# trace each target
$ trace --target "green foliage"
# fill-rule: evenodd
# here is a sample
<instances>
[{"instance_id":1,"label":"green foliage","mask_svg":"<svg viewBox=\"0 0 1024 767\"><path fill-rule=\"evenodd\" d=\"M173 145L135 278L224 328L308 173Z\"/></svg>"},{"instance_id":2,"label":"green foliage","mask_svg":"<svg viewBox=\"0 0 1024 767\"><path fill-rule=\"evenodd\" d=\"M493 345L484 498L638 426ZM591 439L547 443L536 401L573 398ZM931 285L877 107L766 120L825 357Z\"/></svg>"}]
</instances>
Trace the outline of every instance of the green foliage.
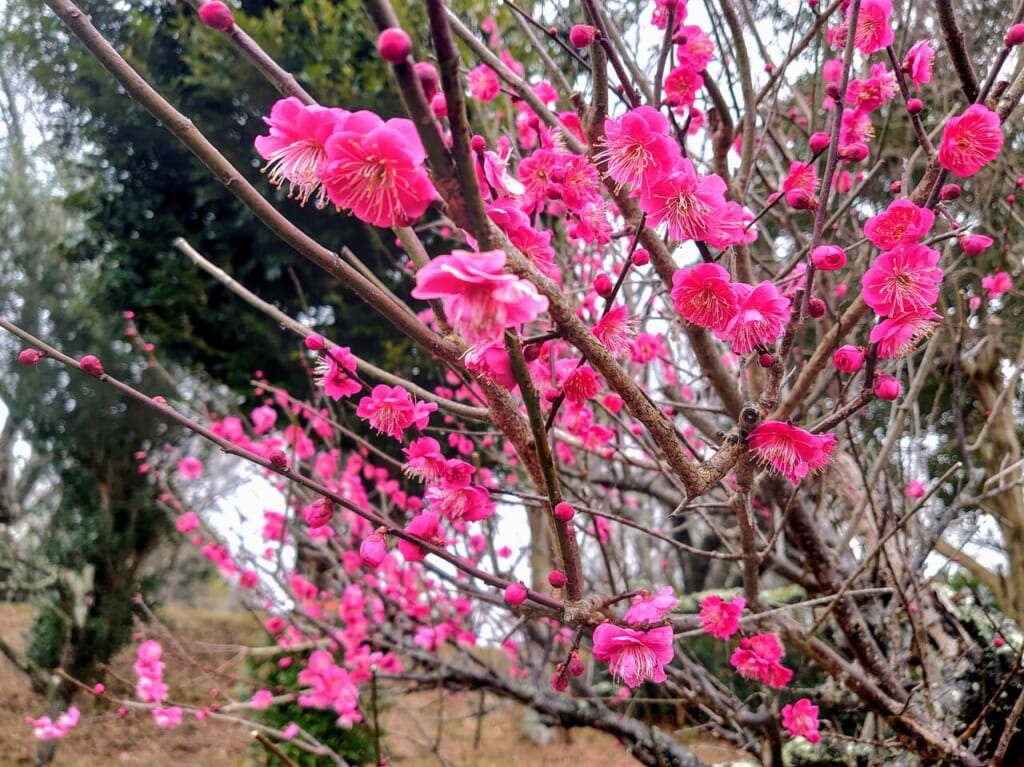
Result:
<instances>
[{"instance_id":1,"label":"green foliage","mask_svg":"<svg viewBox=\"0 0 1024 767\"><path fill-rule=\"evenodd\" d=\"M364 721L347 728L337 723L337 715L331 711L311 708L292 702L273 706L255 713L254 719L262 724L282 730L291 723L298 724L303 730L334 751L353 767L375 762L375 738L372 726ZM256 687L276 691L301 689L297 676L302 667L294 662L282 667L279 662L286 657L294 661L293 656L282 654L261 658L249 664L249 676ZM332 762L304 751L287 741L276 741L276 745L300 767L324 767ZM262 767L285 767L276 756L255 746L252 753L260 755Z\"/></svg>"}]
</instances>

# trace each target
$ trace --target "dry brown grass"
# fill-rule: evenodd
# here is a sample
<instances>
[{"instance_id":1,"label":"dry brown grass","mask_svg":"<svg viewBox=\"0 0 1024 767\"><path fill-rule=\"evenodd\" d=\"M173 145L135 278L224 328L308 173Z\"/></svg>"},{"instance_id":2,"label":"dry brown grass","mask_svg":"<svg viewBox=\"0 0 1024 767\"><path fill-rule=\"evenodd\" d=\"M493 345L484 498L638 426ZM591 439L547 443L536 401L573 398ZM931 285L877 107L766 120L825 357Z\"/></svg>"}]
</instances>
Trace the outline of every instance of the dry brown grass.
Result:
<instances>
[{"instance_id":1,"label":"dry brown grass","mask_svg":"<svg viewBox=\"0 0 1024 767\"><path fill-rule=\"evenodd\" d=\"M553 745L538 746L522 736L522 708L487 696L482 703L478 694L427 691L389 699L380 724L386 735L386 749L392 765L440 765L444 767L574 767L583 764L605 767L632 767L637 764L610 736L591 731L559 732ZM125 719L85 695L77 702L83 713L83 722L61 742L53 765L60 767L245 767L250 764L245 751L251 742L245 727L198 721L187 715L182 725L169 731L156 727L148 713L129 714ZM5 767L30 767L36 743L24 717L41 715L43 701L32 692L25 678L0 655L0 687L5 699L0 711L0 766ZM225 643L255 642L259 636L258 623L249 615L235 612L171 609L166 613L178 636L189 637L192 642ZM205 667L184 669L180 663L169 661L167 679L177 700L196 703L209 702L209 688L215 684L226 690L237 689L240 663L225 655L199 655L200 647L190 643L189 648ZM22 648L32 612L27 606L0 603L0 638ZM131 682L133 655L128 651L114 662L114 675ZM712 763L736 758L734 752L718 753L710 743L697 746L700 756ZM203 671L217 667L227 674L218 681ZM108 685L113 689L119 683L113 678Z\"/></svg>"}]
</instances>

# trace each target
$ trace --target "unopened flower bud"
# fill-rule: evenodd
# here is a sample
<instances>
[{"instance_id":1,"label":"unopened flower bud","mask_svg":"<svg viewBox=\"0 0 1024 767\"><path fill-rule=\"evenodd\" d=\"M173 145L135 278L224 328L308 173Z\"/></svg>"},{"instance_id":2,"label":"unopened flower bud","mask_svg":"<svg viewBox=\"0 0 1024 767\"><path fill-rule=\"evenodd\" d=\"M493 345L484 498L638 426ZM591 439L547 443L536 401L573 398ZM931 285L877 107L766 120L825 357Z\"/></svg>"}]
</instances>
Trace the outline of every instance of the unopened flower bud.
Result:
<instances>
[{"instance_id":1,"label":"unopened flower bud","mask_svg":"<svg viewBox=\"0 0 1024 767\"><path fill-rule=\"evenodd\" d=\"M822 151L828 147L831 141L829 133L823 131L819 131L812 134L809 139L809 146L813 153L817 153Z\"/></svg>"},{"instance_id":2,"label":"unopened flower bud","mask_svg":"<svg viewBox=\"0 0 1024 767\"><path fill-rule=\"evenodd\" d=\"M959 235L959 242L964 253L971 256L975 256L981 253L994 243L993 239L984 235L978 234L973 234L969 235Z\"/></svg>"},{"instance_id":3,"label":"unopened flower bud","mask_svg":"<svg viewBox=\"0 0 1024 767\"><path fill-rule=\"evenodd\" d=\"M378 37L377 48L382 58L387 62L393 64L399 64L405 62L412 53L412 41L408 34L399 27L391 27L382 31Z\"/></svg>"},{"instance_id":4,"label":"unopened flower bud","mask_svg":"<svg viewBox=\"0 0 1024 767\"><path fill-rule=\"evenodd\" d=\"M363 540L360 545L359 551L360 559L363 565L369 569L374 570L378 569L386 557L387 551L387 546L383 535L378 532L375 532Z\"/></svg>"},{"instance_id":5,"label":"unopened flower bud","mask_svg":"<svg viewBox=\"0 0 1024 767\"><path fill-rule=\"evenodd\" d=\"M1005 45L1008 47L1014 47L1024 42L1024 24L1014 24L1009 29L1004 39Z\"/></svg>"},{"instance_id":6,"label":"unopened flower bud","mask_svg":"<svg viewBox=\"0 0 1024 767\"><path fill-rule=\"evenodd\" d=\"M45 355L39 350L31 348L26 348L19 352L18 357L19 364L30 367L38 364L42 360Z\"/></svg>"},{"instance_id":7,"label":"unopened flower bud","mask_svg":"<svg viewBox=\"0 0 1024 767\"><path fill-rule=\"evenodd\" d=\"M599 273L594 280L594 288L598 295L604 298L608 298L612 295L613 285L611 278L606 273Z\"/></svg>"},{"instance_id":8,"label":"unopened flower bud","mask_svg":"<svg viewBox=\"0 0 1024 767\"><path fill-rule=\"evenodd\" d=\"M993 640L993 645L998 648L1004 646L1005 640L1001 637L995 637Z\"/></svg>"},{"instance_id":9,"label":"unopened flower bud","mask_svg":"<svg viewBox=\"0 0 1024 767\"><path fill-rule=\"evenodd\" d=\"M443 94L437 93L431 100L431 108L435 116L440 119L447 117L448 113L446 100Z\"/></svg>"},{"instance_id":10,"label":"unopened flower bud","mask_svg":"<svg viewBox=\"0 0 1024 767\"><path fill-rule=\"evenodd\" d=\"M285 452L279 449L274 449L269 454L268 459L273 467L280 470L287 468L289 463L288 458Z\"/></svg>"},{"instance_id":11,"label":"unopened flower bud","mask_svg":"<svg viewBox=\"0 0 1024 767\"><path fill-rule=\"evenodd\" d=\"M504 598L507 603L514 606L521 605L526 599L528 592L525 586L521 583L511 583L506 588L504 594Z\"/></svg>"},{"instance_id":12,"label":"unopened flower bud","mask_svg":"<svg viewBox=\"0 0 1024 767\"><path fill-rule=\"evenodd\" d=\"M816 209L817 205L817 201L810 193L803 189L799 188L794 188L785 193L786 200L793 209L798 210Z\"/></svg>"},{"instance_id":13,"label":"unopened flower bud","mask_svg":"<svg viewBox=\"0 0 1024 767\"><path fill-rule=\"evenodd\" d=\"M870 151L867 145L862 142L853 142L853 143L840 147L837 154L838 158L843 161L853 163L862 161L868 157Z\"/></svg>"},{"instance_id":14,"label":"unopened flower bud","mask_svg":"<svg viewBox=\"0 0 1024 767\"><path fill-rule=\"evenodd\" d=\"M890 183L890 193L894 195L899 195L902 191L902 181L897 180Z\"/></svg>"},{"instance_id":15,"label":"unopened flower bud","mask_svg":"<svg viewBox=\"0 0 1024 767\"><path fill-rule=\"evenodd\" d=\"M912 98L907 101L906 107L908 112L913 115L918 114L923 110L924 106L923 101L918 98Z\"/></svg>"},{"instance_id":16,"label":"unopened flower bud","mask_svg":"<svg viewBox=\"0 0 1024 767\"><path fill-rule=\"evenodd\" d=\"M304 341L306 348L312 351L319 351L323 349L325 345L325 339L319 334L313 333L305 337Z\"/></svg>"},{"instance_id":17,"label":"unopened flower bud","mask_svg":"<svg viewBox=\"0 0 1024 767\"><path fill-rule=\"evenodd\" d=\"M845 345L836 350L833 356L833 364L836 369L842 372L852 373L860 370L864 363L865 357L863 350L858 347L851 345Z\"/></svg>"},{"instance_id":18,"label":"unopened flower bud","mask_svg":"<svg viewBox=\"0 0 1024 767\"><path fill-rule=\"evenodd\" d=\"M482 152L486 150L486 139L482 136L478 134L474 134L471 139L470 145L472 150L475 152Z\"/></svg>"},{"instance_id":19,"label":"unopened flower bud","mask_svg":"<svg viewBox=\"0 0 1024 767\"><path fill-rule=\"evenodd\" d=\"M532 343L534 344L529 344L523 347L523 354L526 361L531 362L536 361L539 357L541 352L542 344L538 343Z\"/></svg>"},{"instance_id":20,"label":"unopened flower bud","mask_svg":"<svg viewBox=\"0 0 1024 767\"><path fill-rule=\"evenodd\" d=\"M634 266L644 266L650 262L650 255L648 250L644 248L637 248L631 256L631 261Z\"/></svg>"},{"instance_id":21,"label":"unopened flower bud","mask_svg":"<svg viewBox=\"0 0 1024 767\"><path fill-rule=\"evenodd\" d=\"M827 308L824 300L818 297L810 297L807 302L807 312L810 317L816 319L824 316Z\"/></svg>"},{"instance_id":22,"label":"unopened flower bud","mask_svg":"<svg viewBox=\"0 0 1024 767\"><path fill-rule=\"evenodd\" d=\"M580 676L584 673L585 668L578 651L574 649L570 654L569 660L567 665L567 669L570 674L574 676Z\"/></svg>"},{"instance_id":23,"label":"unopened flower bud","mask_svg":"<svg viewBox=\"0 0 1024 767\"><path fill-rule=\"evenodd\" d=\"M597 29L593 26L580 24L572 27L569 34L570 43L577 48L585 48L591 45L596 38Z\"/></svg>"},{"instance_id":24,"label":"unopened flower bud","mask_svg":"<svg viewBox=\"0 0 1024 767\"><path fill-rule=\"evenodd\" d=\"M943 201L950 201L958 199L961 194L961 187L957 184L951 183L942 186L940 190L940 199Z\"/></svg>"},{"instance_id":25,"label":"unopened flower bud","mask_svg":"<svg viewBox=\"0 0 1024 767\"><path fill-rule=\"evenodd\" d=\"M839 101L841 95L839 86L835 83L831 82L827 84L825 91L827 96L835 101Z\"/></svg>"},{"instance_id":26,"label":"unopened flower bud","mask_svg":"<svg viewBox=\"0 0 1024 767\"><path fill-rule=\"evenodd\" d=\"M563 664L559 664L551 679L551 685L553 689L559 692L563 692L568 688L569 682L568 677L565 671Z\"/></svg>"},{"instance_id":27,"label":"unopened flower bud","mask_svg":"<svg viewBox=\"0 0 1024 767\"><path fill-rule=\"evenodd\" d=\"M902 387L898 379L890 375L883 373L876 373L873 389L876 396L881 399L890 401L898 399L901 394Z\"/></svg>"},{"instance_id":28,"label":"unopened flower bud","mask_svg":"<svg viewBox=\"0 0 1024 767\"><path fill-rule=\"evenodd\" d=\"M428 62L417 62L414 66L414 71L418 78L428 101L431 101L438 91L438 75L434 66Z\"/></svg>"},{"instance_id":29,"label":"unopened flower bud","mask_svg":"<svg viewBox=\"0 0 1024 767\"><path fill-rule=\"evenodd\" d=\"M202 5L198 11L199 16L202 23L211 28L220 31L229 31L234 25L234 21L231 9L222 2L218 0L211 0Z\"/></svg>"},{"instance_id":30,"label":"unopened flower bud","mask_svg":"<svg viewBox=\"0 0 1024 767\"><path fill-rule=\"evenodd\" d=\"M95 355L86 355L81 358L80 363L81 370L87 374L96 377L103 375L104 371L101 361Z\"/></svg>"},{"instance_id":31,"label":"unopened flower bud","mask_svg":"<svg viewBox=\"0 0 1024 767\"><path fill-rule=\"evenodd\" d=\"M763 353L759 355L758 361L758 365L763 368L770 368L774 364L775 358L773 354L769 353Z\"/></svg>"},{"instance_id":32,"label":"unopened flower bud","mask_svg":"<svg viewBox=\"0 0 1024 767\"><path fill-rule=\"evenodd\" d=\"M571 521L573 519L575 512L573 507L568 503L563 501L555 505L554 510L555 516L563 523Z\"/></svg>"},{"instance_id":33,"label":"unopened flower bud","mask_svg":"<svg viewBox=\"0 0 1024 767\"><path fill-rule=\"evenodd\" d=\"M554 588L561 588L566 584L567 580L565 574L561 571L556 569L551 571L549 574L548 579L549 584Z\"/></svg>"},{"instance_id":34,"label":"unopened flower bud","mask_svg":"<svg viewBox=\"0 0 1024 767\"><path fill-rule=\"evenodd\" d=\"M314 528L322 527L330 522L334 515L335 511L335 504L327 498L323 498L318 500L303 510L303 517L309 527Z\"/></svg>"},{"instance_id":35,"label":"unopened flower bud","mask_svg":"<svg viewBox=\"0 0 1024 767\"><path fill-rule=\"evenodd\" d=\"M835 245L819 245L812 250L810 255L812 264L820 271L834 271L842 268L847 262L846 254L844 249Z\"/></svg>"}]
</instances>

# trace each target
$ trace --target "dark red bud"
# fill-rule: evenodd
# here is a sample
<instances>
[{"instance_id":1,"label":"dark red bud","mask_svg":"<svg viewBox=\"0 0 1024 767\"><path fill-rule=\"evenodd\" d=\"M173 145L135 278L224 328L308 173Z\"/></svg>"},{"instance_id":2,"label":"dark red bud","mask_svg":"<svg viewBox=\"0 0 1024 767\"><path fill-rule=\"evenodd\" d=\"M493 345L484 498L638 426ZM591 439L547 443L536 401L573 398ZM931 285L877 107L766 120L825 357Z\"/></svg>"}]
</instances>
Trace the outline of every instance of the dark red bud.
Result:
<instances>
[{"instance_id":1,"label":"dark red bud","mask_svg":"<svg viewBox=\"0 0 1024 767\"><path fill-rule=\"evenodd\" d=\"M950 201L958 199L961 194L961 188L958 184L952 183L942 186L940 193L940 199L943 201Z\"/></svg>"},{"instance_id":2,"label":"dark red bud","mask_svg":"<svg viewBox=\"0 0 1024 767\"><path fill-rule=\"evenodd\" d=\"M20 364L30 367L38 364L42 360L45 355L39 350L31 348L26 348L21 351L18 356L18 360Z\"/></svg>"},{"instance_id":3,"label":"dark red bud","mask_svg":"<svg viewBox=\"0 0 1024 767\"><path fill-rule=\"evenodd\" d=\"M765 368L770 368L774 364L775 358L773 354L767 353L762 353L758 359L758 363L760 367Z\"/></svg>"},{"instance_id":4,"label":"dark red bud","mask_svg":"<svg viewBox=\"0 0 1024 767\"><path fill-rule=\"evenodd\" d=\"M808 298L807 307L807 311L809 316L816 319L824 316L826 312L826 304L821 298L815 297Z\"/></svg>"},{"instance_id":5,"label":"dark red bud","mask_svg":"<svg viewBox=\"0 0 1024 767\"><path fill-rule=\"evenodd\" d=\"M90 355L85 355L80 361L81 370L87 374L96 377L103 375L104 371L101 361L96 356Z\"/></svg>"},{"instance_id":6,"label":"dark red bud","mask_svg":"<svg viewBox=\"0 0 1024 767\"><path fill-rule=\"evenodd\" d=\"M211 28L220 31L229 31L234 25L234 21L231 9L222 2L218 0L211 0L202 5L198 11L199 16L202 23Z\"/></svg>"},{"instance_id":7,"label":"dark red bud","mask_svg":"<svg viewBox=\"0 0 1024 767\"><path fill-rule=\"evenodd\" d=\"M382 58L390 64L399 64L405 62L412 52L412 41L408 34L403 30L397 27L392 27L382 31L378 37L377 48Z\"/></svg>"}]
</instances>

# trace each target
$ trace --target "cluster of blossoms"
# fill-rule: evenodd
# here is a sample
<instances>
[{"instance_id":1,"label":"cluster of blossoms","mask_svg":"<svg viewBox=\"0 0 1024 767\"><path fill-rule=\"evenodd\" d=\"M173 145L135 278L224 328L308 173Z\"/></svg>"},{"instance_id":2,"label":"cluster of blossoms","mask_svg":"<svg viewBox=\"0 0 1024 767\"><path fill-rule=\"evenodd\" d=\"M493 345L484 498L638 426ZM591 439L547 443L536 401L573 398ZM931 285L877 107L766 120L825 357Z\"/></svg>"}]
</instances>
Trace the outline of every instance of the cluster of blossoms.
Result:
<instances>
[{"instance_id":1,"label":"cluster of blossoms","mask_svg":"<svg viewBox=\"0 0 1024 767\"><path fill-rule=\"evenodd\" d=\"M48 715L38 718L26 717L25 721L33 727L33 733L35 738L42 740L60 739L66 736L68 732L78 724L80 717L80 710L72 705L67 711L59 715L54 722Z\"/></svg>"},{"instance_id":2,"label":"cluster of blossoms","mask_svg":"<svg viewBox=\"0 0 1024 767\"><path fill-rule=\"evenodd\" d=\"M165 728L175 727L182 722L182 709L177 706L165 707L161 706L167 695L169 689L163 681L163 673L165 666L161 659L162 653L162 646L156 640L147 640L138 646L136 660L133 667L137 676L136 687L136 695L144 703L157 704L153 711L154 720L158 726Z\"/></svg>"}]
</instances>

